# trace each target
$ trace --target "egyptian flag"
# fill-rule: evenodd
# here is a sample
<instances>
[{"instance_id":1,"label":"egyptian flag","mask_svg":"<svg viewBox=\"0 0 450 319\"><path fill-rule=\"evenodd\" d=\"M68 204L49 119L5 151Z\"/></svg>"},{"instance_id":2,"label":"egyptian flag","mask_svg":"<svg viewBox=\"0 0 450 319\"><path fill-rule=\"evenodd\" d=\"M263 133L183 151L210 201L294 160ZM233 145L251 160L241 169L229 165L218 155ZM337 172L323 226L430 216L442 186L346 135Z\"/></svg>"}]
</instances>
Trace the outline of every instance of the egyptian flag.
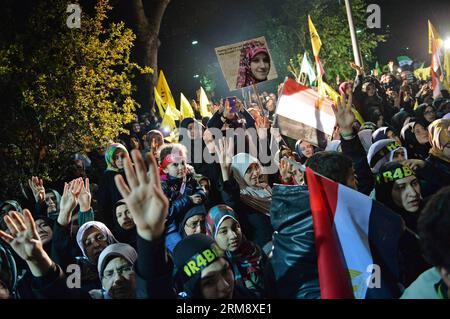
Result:
<instances>
[{"instance_id":1,"label":"egyptian flag","mask_svg":"<svg viewBox=\"0 0 450 319\"><path fill-rule=\"evenodd\" d=\"M441 96L442 85L443 79L444 81L442 62L442 41L439 39L433 39L432 43L433 43L432 47L433 49L431 67L432 84L433 92L433 98L437 98Z\"/></svg>"},{"instance_id":2,"label":"egyptian flag","mask_svg":"<svg viewBox=\"0 0 450 319\"><path fill-rule=\"evenodd\" d=\"M314 229L316 250L318 258L318 265L319 279L322 299L385 299L398 298L400 293L397 283L399 282L398 245L403 225L400 216L367 196L343 185L337 183L315 173L307 167L306 171Z\"/></svg>"},{"instance_id":3,"label":"egyptian flag","mask_svg":"<svg viewBox=\"0 0 450 319\"><path fill-rule=\"evenodd\" d=\"M302 139L318 146L325 147L333 132L336 122L335 114L333 110L333 101L321 95L314 90L306 86L302 85L291 79L288 79L283 86L282 94L280 95L276 111L276 125L280 130L281 134L296 140Z\"/></svg>"}]
</instances>

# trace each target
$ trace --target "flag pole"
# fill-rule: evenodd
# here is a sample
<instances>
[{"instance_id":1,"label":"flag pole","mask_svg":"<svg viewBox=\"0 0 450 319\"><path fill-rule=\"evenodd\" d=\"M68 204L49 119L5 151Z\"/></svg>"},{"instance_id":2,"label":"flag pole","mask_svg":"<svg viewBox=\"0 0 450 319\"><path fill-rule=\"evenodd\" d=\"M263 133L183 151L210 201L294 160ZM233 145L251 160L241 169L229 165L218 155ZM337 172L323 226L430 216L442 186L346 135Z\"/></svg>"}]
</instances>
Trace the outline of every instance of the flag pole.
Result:
<instances>
[{"instance_id":1,"label":"flag pole","mask_svg":"<svg viewBox=\"0 0 450 319\"><path fill-rule=\"evenodd\" d=\"M359 47L355 30L352 12L351 4L350 0L345 0L345 3L347 15L349 26L352 44L354 58L355 60L355 64L361 67L364 67L363 62L361 58L360 48Z\"/></svg>"}]
</instances>

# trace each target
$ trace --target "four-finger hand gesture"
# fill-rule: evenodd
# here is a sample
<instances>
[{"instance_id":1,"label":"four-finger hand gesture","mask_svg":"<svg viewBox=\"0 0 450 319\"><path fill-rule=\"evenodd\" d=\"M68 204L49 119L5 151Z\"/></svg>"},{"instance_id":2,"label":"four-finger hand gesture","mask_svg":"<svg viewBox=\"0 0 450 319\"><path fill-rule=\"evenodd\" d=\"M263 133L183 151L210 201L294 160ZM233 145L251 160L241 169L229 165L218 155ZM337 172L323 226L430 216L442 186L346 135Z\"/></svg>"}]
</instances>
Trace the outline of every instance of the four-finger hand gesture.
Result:
<instances>
[{"instance_id":1,"label":"four-finger hand gesture","mask_svg":"<svg viewBox=\"0 0 450 319\"><path fill-rule=\"evenodd\" d=\"M159 170L154 157L148 152L147 159L150 164L148 172L145 167L145 164L138 150L133 150L131 154L135 165L133 166L129 157L124 158L124 166L126 178L128 183L126 183L121 175L115 175L115 181L117 186L124 199L136 225L138 234L143 238L147 240L154 240L159 238L163 235L165 228L165 220L168 213L169 203L161 188Z\"/></svg>"},{"instance_id":2,"label":"four-finger hand gesture","mask_svg":"<svg viewBox=\"0 0 450 319\"><path fill-rule=\"evenodd\" d=\"M18 255L25 261L34 261L38 259L41 253L42 255L43 245L38 234L35 222L29 210L25 209L23 215L17 212L13 211L4 217L4 220L8 228L10 233L8 234L0 230L0 237L7 242Z\"/></svg>"},{"instance_id":3,"label":"four-finger hand gesture","mask_svg":"<svg viewBox=\"0 0 450 319\"><path fill-rule=\"evenodd\" d=\"M343 95L337 99L337 107L336 120L339 127L340 127L341 133L352 133L353 131L352 127L354 120L355 122L355 117L352 111L352 94L350 94L348 99Z\"/></svg>"},{"instance_id":4,"label":"four-finger hand gesture","mask_svg":"<svg viewBox=\"0 0 450 319\"><path fill-rule=\"evenodd\" d=\"M38 202L42 203L45 199L45 190L42 179L39 178L35 176L32 176L32 178L28 180L29 187L31 188L34 197L36 202Z\"/></svg>"}]
</instances>

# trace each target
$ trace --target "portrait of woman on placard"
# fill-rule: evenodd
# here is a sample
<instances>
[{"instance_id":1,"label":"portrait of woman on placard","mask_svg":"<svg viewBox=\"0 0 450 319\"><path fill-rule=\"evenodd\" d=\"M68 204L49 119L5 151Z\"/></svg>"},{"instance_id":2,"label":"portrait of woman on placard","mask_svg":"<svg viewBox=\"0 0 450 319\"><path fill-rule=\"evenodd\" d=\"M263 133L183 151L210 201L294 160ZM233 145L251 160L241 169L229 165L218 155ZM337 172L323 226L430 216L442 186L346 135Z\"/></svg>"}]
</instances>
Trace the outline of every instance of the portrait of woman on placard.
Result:
<instances>
[{"instance_id":1,"label":"portrait of woman on placard","mask_svg":"<svg viewBox=\"0 0 450 319\"><path fill-rule=\"evenodd\" d=\"M249 86L267 80L270 70L271 66L271 62L270 57L268 51L263 42L259 41L252 41L244 44L241 50L238 79L236 87L237 89Z\"/></svg>"}]
</instances>

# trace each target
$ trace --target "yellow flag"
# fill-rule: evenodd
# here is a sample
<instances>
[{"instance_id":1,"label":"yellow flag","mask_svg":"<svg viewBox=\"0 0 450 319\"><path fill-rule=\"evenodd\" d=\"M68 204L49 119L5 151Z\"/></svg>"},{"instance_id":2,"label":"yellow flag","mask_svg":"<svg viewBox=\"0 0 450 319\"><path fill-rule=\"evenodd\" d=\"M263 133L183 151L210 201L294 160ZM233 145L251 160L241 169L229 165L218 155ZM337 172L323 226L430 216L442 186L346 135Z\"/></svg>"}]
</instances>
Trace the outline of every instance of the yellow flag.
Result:
<instances>
[{"instance_id":1,"label":"yellow flag","mask_svg":"<svg viewBox=\"0 0 450 319\"><path fill-rule=\"evenodd\" d=\"M180 108L181 114L184 119L189 118L195 118L194 112L189 102L182 92L181 94L180 99Z\"/></svg>"},{"instance_id":2,"label":"yellow flag","mask_svg":"<svg viewBox=\"0 0 450 319\"><path fill-rule=\"evenodd\" d=\"M161 123L161 128L168 130L173 130L176 128L176 124L174 119L173 116L170 111L168 112L166 111Z\"/></svg>"},{"instance_id":3,"label":"yellow flag","mask_svg":"<svg viewBox=\"0 0 450 319\"><path fill-rule=\"evenodd\" d=\"M165 110L162 99L161 98L157 90L156 91L156 87L154 87L154 92L155 102L158 108L159 112L161 118L163 118L165 114Z\"/></svg>"},{"instance_id":4,"label":"yellow flag","mask_svg":"<svg viewBox=\"0 0 450 319\"><path fill-rule=\"evenodd\" d=\"M443 83L444 87L448 90L450 90L450 49L448 49L445 51L444 58L444 79Z\"/></svg>"},{"instance_id":5,"label":"yellow flag","mask_svg":"<svg viewBox=\"0 0 450 319\"><path fill-rule=\"evenodd\" d=\"M168 115L175 120L180 120L180 119L182 116L180 111L171 105L168 105L166 110L165 114Z\"/></svg>"},{"instance_id":6,"label":"yellow flag","mask_svg":"<svg viewBox=\"0 0 450 319\"><path fill-rule=\"evenodd\" d=\"M164 108L167 108L167 105L172 105L175 109L176 105L175 102L171 93L169 86L162 70L160 70L160 72L157 85L157 90L161 99L163 103Z\"/></svg>"},{"instance_id":7,"label":"yellow flag","mask_svg":"<svg viewBox=\"0 0 450 319\"><path fill-rule=\"evenodd\" d=\"M432 54L433 52L432 46L433 42L433 39L441 39L440 35L437 32L435 28L430 21L429 19L428 22L428 26L429 44L429 54Z\"/></svg>"},{"instance_id":8,"label":"yellow flag","mask_svg":"<svg viewBox=\"0 0 450 319\"><path fill-rule=\"evenodd\" d=\"M431 67L427 67L429 68L419 68L414 71L414 75L415 77L420 79L421 80L427 80L430 76L431 78Z\"/></svg>"},{"instance_id":9,"label":"yellow flag","mask_svg":"<svg viewBox=\"0 0 450 319\"><path fill-rule=\"evenodd\" d=\"M200 89L201 90L200 95L199 101L200 105L199 107L200 109L200 113L202 117L212 117L212 113L209 111L208 106L210 103L207 97L206 93L203 88L202 86Z\"/></svg>"},{"instance_id":10,"label":"yellow flag","mask_svg":"<svg viewBox=\"0 0 450 319\"><path fill-rule=\"evenodd\" d=\"M308 21L311 39L312 46L313 50L313 54L317 57L319 55L320 49L322 44L320 38L312 21L310 16L308 14Z\"/></svg>"}]
</instances>

